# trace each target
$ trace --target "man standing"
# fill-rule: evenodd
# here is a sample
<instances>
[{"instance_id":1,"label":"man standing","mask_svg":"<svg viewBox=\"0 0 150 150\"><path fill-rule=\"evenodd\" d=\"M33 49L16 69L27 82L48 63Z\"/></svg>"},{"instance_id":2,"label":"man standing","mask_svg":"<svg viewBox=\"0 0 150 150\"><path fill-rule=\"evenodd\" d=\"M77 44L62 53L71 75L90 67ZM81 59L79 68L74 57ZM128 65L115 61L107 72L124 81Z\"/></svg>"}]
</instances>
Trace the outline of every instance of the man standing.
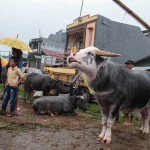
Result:
<instances>
[{"instance_id":1,"label":"man standing","mask_svg":"<svg viewBox=\"0 0 150 150\"><path fill-rule=\"evenodd\" d=\"M125 122L122 124L129 126L129 125L133 125L134 118L134 114L132 113L124 113ZM129 69L134 70L134 61L130 60L127 60L129 61L125 62L126 67Z\"/></svg>"},{"instance_id":2,"label":"man standing","mask_svg":"<svg viewBox=\"0 0 150 150\"><path fill-rule=\"evenodd\" d=\"M15 102L18 90L18 86L24 78L24 76L21 71L16 65L17 65L17 59L15 57L11 57L9 63L10 61L10 67L8 68L7 77L6 83L5 86L6 88L5 93L3 97L2 107L2 111L4 111L5 113L7 105L9 100L10 100L10 113L6 115L9 117L10 117L14 115L15 107Z\"/></svg>"}]
</instances>

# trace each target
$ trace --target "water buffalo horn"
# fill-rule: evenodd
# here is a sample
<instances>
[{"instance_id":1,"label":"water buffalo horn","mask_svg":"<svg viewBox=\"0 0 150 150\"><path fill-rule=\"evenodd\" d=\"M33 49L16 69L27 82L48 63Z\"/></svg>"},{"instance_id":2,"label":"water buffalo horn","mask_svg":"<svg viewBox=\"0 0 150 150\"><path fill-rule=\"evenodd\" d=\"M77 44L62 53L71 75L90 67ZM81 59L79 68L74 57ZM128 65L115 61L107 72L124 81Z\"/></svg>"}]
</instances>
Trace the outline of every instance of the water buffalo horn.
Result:
<instances>
[{"instance_id":1,"label":"water buffalo horn","mask_svg":"<svg viewBox=\"0 0 150 150\"><path fill-rule=\"evenodd\" d=\"M96 55L106 56L113 57L117 57L122 55L115 53L113 53L101 50L96 50Z\"/></svg>"}]
</instances>

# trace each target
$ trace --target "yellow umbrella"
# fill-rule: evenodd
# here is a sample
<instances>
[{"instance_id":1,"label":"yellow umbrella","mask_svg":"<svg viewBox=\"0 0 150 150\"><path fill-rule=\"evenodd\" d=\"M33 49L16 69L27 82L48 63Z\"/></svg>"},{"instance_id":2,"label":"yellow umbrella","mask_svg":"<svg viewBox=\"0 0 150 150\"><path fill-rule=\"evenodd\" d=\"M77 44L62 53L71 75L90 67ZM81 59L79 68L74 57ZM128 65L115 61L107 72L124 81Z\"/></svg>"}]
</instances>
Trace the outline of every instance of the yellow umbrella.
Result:
<instances>
[{"instance_id":1,"label":"yellow umbrella","mask_svg":"<svg viewBox=\"0 0 150 150\"><path fill-rule=\"evenodd\" d=\"M31 47L30 49L29 45L17 38L7 37L0 39L0 44L7 45L7 46L16 48L24 51L31 52L32 52Z\"/></svg>"},{"instance_id":2,"label":"yellow umbrella","mask_svg":"<svg viewBox=\"0 0 150 150\"><path fill-rule=\"evenodd\" d=\"M8 63L8 62L5 58L1 57L0 58L0 59L2 66L6 66Z\"/></svg>"}]
</instances>

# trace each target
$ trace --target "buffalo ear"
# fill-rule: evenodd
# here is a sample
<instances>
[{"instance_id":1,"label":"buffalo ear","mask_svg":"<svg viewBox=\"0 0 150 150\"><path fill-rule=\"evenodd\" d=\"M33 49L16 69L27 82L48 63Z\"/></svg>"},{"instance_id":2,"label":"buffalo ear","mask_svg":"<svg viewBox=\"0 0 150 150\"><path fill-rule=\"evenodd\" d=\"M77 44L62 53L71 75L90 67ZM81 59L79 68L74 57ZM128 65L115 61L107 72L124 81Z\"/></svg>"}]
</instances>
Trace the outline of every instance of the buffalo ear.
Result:
<instances>
[{"instance_id":1,"label":"buffalo ear","mask_svg":"<svg viewBox=\"0 0 150 150\"><path fill-rule=\"evenodd\" d=\"M99 55L96 55L95 58L96 63L99 64L100 64L100 63L105 61L105 58Z\"/></svg>"}]
</instances>

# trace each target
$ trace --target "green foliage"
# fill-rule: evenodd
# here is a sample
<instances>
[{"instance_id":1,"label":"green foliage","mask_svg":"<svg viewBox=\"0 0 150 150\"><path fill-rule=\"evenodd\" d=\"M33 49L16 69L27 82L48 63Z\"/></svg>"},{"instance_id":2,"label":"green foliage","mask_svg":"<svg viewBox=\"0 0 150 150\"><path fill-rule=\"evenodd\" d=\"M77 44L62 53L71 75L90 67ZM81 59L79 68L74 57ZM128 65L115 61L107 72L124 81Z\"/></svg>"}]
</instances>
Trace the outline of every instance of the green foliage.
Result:
<instances>
[{"instance_id":1,"label":"green foliage","mask_svg":"<svg viewBox=\"0 0 150 150\"><path fill-rule=\"evenodd\" d=\"M87 120L100 120L101 115L100 112L99 106L96 104L92 104L88 103L87 105L87 109L86 114L82 116L82 119ZM77 109L78 112L81 112L83 110Z\"/></svg>"},{"instance_id":2,"label":"green foliage","mask_svg":"<svg viewBox=\"0 0 150 150\"><path fill-rule=\"evenodd\" d=\"M4 90L3 89L3 85L1 83L0 85L0 91Z\"/></svg>"},{"instance_id":3,"label":"green foliage","mask_svg":"<svg viewBox=\"0 0 150 150\"><path fill-rule=\"evenodd\" d=\"M101 115L99 106L96 104L87 104L88 111L87 109L86 114L88 114L82 117L86 120L97 120L101 118ZM139 128L141 124L140 115L139 113L136 113L134 117L134 126ZM120 111L119 118L119 123L123 124L125 121L124 114L121 112ZM78 112L82 111L78 109L77 111L80 111Z\"/></svg>"},{"instance_id":4,"label":"green foliage","mask_svg":"<svg viewBox=\"0 0 150 150\"><path fill-rule=\"evenodd\" d=\"M140 117L137 113L134 118L134 125L139 128L141 126L141 122ZM149 126L150 128L150 123Z\"/></svg>"},{"instance_id":5,"label":"green foliage","mask_svg":"<svg viewBox=\"0 0 150 150\"><path fill-rule=\"evenodd\" d=\"M100 110L98 105L97 104L93 104L87 103L87 109L86 113L89 114L96 115L100 115ZM77 109L77 111L81 112L83 110Z\"/></svg>"},{"instance_id":6,"label":"green foliage","mask_svg":"<svg viewBox=\"0 0 150 150\"><path fill-rule=\"evenodd\" d=\"M24 92L24 90L23 85L20 85L19 88L18 94L19 96L23 96ZM4 89L3 84L0 84L0 91L4 91Z\"/></svg>"},{"instance_id":7,"label":"green foliage","mask_svg":"<svg viewBox=\"0 0 150 150\"><path fill-rule=\"evenodd\" d=\"M24 94L24 89L23 85L20 85L19 88L18 94L19 96L23 96Z\"/></svg>"},{"instance_id":8,"label":"green foliage","mask_svg":"<svg viewBox=\"0 0 150 150\"><path fill-rule=\"evenodd\" d=\"M87 106L88 110L87 113L91 113L99 115L100 113L100 109L98 105L96 104L92 104L88 103Z\"/></svg>"},{"instance_id":9,"label":"green foliage","mask_svg":"<svg viewBox=\"0 0 150 150\"><path fill-rule=\"evenodd\" d=\"M140 114L139 113L135 113L134 116L134 126L139 128L141 125ZM123 124L125 122L124 113L120 112L119 117L119 123Z\"/></svg>"},{"instance_id":10,"label":"green foliage","mask_svg":"<svg viewBox=\"0 0 150 150\"><path fill-rule=\"evenodd\" d=\"M0 129L15 130L24 130L28 129L26 130L32 129L36 129L41 128L39 129L45 128L41 125L37 124L33 124L29 123L31 124L25 123L19 123L15 122L11 122L9 123L5 123L7 124L0 125Z\"/></svg>"},{"instance_id":11,"label":"green foliage","mask_svg":"<svg viewBox=\"0 0 150 150\"><path fill-rule=\"evenodd\" d=\"M19 127L19 125L15 123L11 123L9 124L1 125L0 128L1 129L13 130Z\"/></svg>"}]
</instances>

